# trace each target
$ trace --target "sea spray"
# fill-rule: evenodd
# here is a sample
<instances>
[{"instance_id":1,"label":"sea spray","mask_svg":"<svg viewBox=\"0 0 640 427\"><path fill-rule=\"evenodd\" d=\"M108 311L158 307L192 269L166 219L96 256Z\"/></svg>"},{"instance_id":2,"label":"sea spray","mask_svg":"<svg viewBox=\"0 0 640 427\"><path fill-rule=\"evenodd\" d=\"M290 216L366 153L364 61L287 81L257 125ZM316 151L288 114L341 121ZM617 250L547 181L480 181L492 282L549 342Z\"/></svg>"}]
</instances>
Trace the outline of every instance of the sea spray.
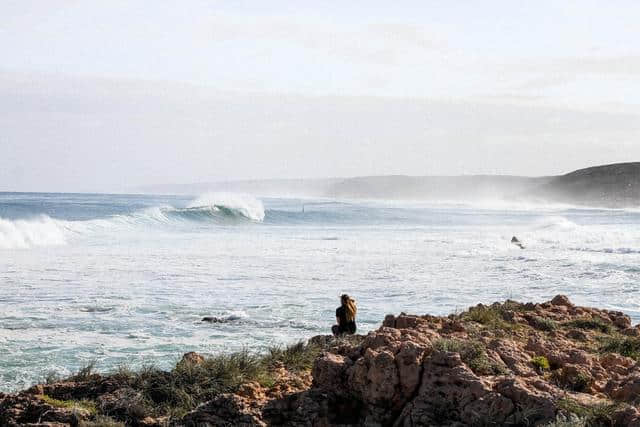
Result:
<instances>
[{"instance_id":1,"label":"sea spray","mask_svg":"<svg viewBox=\"0 0 640 427\"><path fill-rule=\"evenodd\" d=\"M245 217L251 220L260 222L264 220L265 214L264 206L261 201L249 195L232 193L208 193L199 197L190 203L187 207L192 209L197 208L207 207L224 212L236 212Z\"/></svg>"},{"instance_id":2,"label":"sea spray","mask_svg":"<svg viewBox=\"0 0 640 427\"><path fill-rule=\"evenodd\" d=\"M64 245L66 242L64 228L61 221L57 221L45 215L30 219L10 220L0 218L0 248L6 249L23 248L27 248L39 246Z\"/></svg>"}]
</instances>

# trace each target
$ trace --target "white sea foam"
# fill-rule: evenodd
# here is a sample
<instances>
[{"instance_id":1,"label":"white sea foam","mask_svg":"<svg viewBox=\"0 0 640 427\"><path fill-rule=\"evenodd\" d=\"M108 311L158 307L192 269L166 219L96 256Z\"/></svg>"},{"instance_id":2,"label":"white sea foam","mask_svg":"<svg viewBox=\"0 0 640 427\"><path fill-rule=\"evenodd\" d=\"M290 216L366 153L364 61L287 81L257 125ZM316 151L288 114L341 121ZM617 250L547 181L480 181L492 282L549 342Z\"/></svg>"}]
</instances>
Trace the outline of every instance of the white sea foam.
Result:
<instances>
[{"instance_id":1,"label":"white sea foam","mask_svg":"<svg viewBox=\"0 0 640 427\"><path fill-rule=\"evenodd\" d=\"M262 202L254 197L245 194L229 193L207 193L197 198L188 205L188 208L196 208L209 207L215 210L219 211L225 208L233 212L236 212L245 217L251 220L260 222L264 220L265 212Z\"/></svg>"},{"instance_id":2,"label":"white sea foam","mask_svg":"<svg viewBox=\"0 0 640 427\"><path fill-rule=\"evenodd\" d=\"M55 220L45 215L30 219L11 220L0 218L0 248L8 249L19 248L28 248L38 246L65 245L66 241L65 236L64 222Z\"/></svg>"},{"instance_id":3,"label":"white sea foam","mask_svg":"<svg viewBox=\"0 0 640 427\"><path fill-rule=\"evenodd\" d=\"M120 229L133 230L142 226L162 225L167 226L183 224L192 221L209 221L215 223L222 221L227 224L229 220L240 219L262 222L265 216L265 211L262 202L252 196L232 193L212 193L203 195L190 203L187 208L180 208L164 205L142 209L135 212L96 219L80 221L71 221L54 219L46 215L42 215L28 219L8 219L0 218L0 249L14 249L67 244L71 236L88 236Z\"/></svg>"},{"instance_id":4,"label":"white sea foam","mask_svg":"<svg viewBox=\"0 0 640 427\"><path fill-rule=\"evenodd\" d=\"M579 228L579 225L571 221L564 217L560 216L549 216L541 219L536 222L533 227L534 230L541 230L564 231L573 231Z\"/></svg>"},{"instance_id":5,"label":"white sea foam","mask_svg":"<svg viewBox=\"0 0 640 427\"><path fill-rule=\"evenodd\" d=\"M55 250L0 250L0 392L25 388L57 369L62 376L96 360L99 370L108 371L125 362L136 368L150 362L169 370L185 351L216 353L249 348L256 351L326 333L335 319L334 312L342 293L353 294L359 303L358 327L361 334L378 327L385 313L448 314L476 304L509 298L525 301L545 301L560 293L568 294L574 303L623 310L640 322L640 214L623 211L505 211L452 207L352 202L348 204L322 200L304 202L307 209L302 212L300 199L265 199L268 221L258 226L242 226L265 213L261 206L256 216L250 213L251 197L208 195L189 202L182 197L128 198L113 197L119 208L88 211L94 206L104 207L109 197L81 196L28 196L33 202L18 201L13 217L32 207L34 214L49 206L57 218L27 216L21 221L5 219L0 226L3 246L67 241ZM228 321L221 324L200 323L203 316L216 316ZM524 251L510 243L513 234L524 242Z\"/></svg>"}]
</instances>

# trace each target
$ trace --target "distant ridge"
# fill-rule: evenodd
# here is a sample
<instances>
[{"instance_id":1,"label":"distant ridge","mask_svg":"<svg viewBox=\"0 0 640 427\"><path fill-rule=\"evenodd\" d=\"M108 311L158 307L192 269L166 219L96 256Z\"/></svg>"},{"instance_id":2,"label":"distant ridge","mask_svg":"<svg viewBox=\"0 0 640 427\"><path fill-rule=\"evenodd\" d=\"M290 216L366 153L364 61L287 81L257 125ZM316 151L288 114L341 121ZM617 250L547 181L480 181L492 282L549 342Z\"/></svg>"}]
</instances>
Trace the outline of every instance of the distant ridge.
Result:
<instances>
[{"instance_id":1,"label":"distant ridge","mask_svg":"<svg viewBox=\"0 0 640 427\"><path fill-rule=\"evenodd\" d=\"M471 175L467 176L426 176L422 177L400 176L385 176L361 177L346 179L333 185L329 190L328 195L332 197L343 198L370 198L393 199L431 200L446 201L473 201L491 199L502 199L526 192L549 182L553 177L541 177L533 178L529 177L490 175Z\"/></svg>"},{"instance_id":2,"label":"distant ridge","mask_svg":"<svg viewBox=\"0 0 640 427\"><path fill-rule=\"evenodd\" d=\"M502 175L424 176L389 175L385 176L367 176L348 178L257 180L177 185L159 185L140 188L138 192L155 193L188 194L196 195L209 191L243 192L263 196L296 196L362 199L413 200L467 202L490 200L535 202L540 203L564 203L598 207L619 208L640 206L640 162L629 162L589 167L558 176L540 177L529 177Z\"/></svg>"},{"instance_id":3,"label":"distant ridge","mask_svg":"<svg viewBox=\"0 0 640 427\"><path fill-rule=\"evenodd\" d=\"M555 178L535 190L532 195L546 200L597 206L616 207L627 207L640 206L640 162L629 162L598 166L581 169Z\"/></svg>"}]
</instances>

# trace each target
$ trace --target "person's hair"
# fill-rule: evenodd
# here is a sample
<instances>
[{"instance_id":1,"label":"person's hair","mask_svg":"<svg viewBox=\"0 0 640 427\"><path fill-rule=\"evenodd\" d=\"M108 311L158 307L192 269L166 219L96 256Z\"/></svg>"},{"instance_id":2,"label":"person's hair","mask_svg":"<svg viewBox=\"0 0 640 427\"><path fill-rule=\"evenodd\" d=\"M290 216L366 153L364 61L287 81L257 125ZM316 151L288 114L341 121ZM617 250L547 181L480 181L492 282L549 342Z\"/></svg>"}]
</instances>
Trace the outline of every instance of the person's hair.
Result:
<instances>
[{"instance_id":1,"label":"person's hair","mask_svg":"<svg viewBox=\"0 0 640 427\"><path fill-rule=\"evenodd\" d=\"M345 317L347 321L354 321L357 311L356 301L346 294L341 295L341 301L342 305L345 309Z\"/></svg>"}]
</instances>

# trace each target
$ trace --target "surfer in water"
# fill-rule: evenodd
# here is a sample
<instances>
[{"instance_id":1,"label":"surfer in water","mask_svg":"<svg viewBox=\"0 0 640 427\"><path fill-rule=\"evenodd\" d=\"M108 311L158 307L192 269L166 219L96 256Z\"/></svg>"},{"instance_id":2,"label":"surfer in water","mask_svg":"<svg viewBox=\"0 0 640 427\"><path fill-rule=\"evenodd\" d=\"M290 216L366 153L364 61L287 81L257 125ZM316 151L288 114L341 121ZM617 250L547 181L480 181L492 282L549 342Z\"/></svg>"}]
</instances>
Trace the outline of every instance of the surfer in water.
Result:
<instances>
[{"instance_id":1,"label":"surfer in water","mask_svg":"<svg viewBox=\"0 0 640 427\"><path fill-rule=\"evenodd\" d=\"M511 240L511 243L517 246L521 249L525 249L525 247L523 243L515 236L513 236Z\"/></svg>"},{"instance_id":2,"label":"surfer in water","mask_svg":"<svg viewBox=\"0 0 640 427\"><path fill-rule=\"evenodd\" d=\"M332 332L335 336L346 334L354 334L356 331L355 317L357 312L356 301L346 294L341 295L341 306L336 309L336 315L337 325L333 325Z\"/></svg>"}]
</instances>

